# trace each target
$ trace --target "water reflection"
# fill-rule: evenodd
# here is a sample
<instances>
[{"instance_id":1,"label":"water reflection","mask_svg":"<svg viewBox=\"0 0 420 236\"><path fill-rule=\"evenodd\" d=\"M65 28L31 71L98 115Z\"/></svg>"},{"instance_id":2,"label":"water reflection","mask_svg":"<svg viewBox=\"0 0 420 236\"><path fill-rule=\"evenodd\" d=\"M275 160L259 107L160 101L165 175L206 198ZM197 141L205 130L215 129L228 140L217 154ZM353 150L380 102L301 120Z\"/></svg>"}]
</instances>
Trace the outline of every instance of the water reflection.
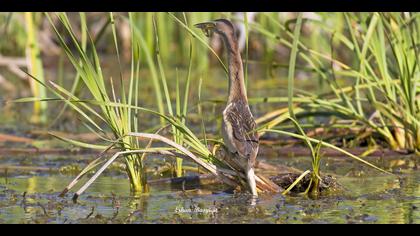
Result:
<instances>
[{"instance_id":1,"label":"water reflection","mask_svg":"<svg viewBox=\"0 0 420 236\"><path fill-rule=\"evenodd\" d=\"M58 194L66 183L70 181L72 177L60 175L34 176L21 176L9 177L7 185L3 180L0 185L0 222L11 223L33 223L37 222L70 223L192 223L200 222L205 223L420 223L420 215L418 209L420 205L420 175L417 170L405 171L399 180L391 176L374 173L361 177L339 176L338 181L347 189L337 196L328 196L315 200L299 196L266 195L262 194L257 200L246 194L233 194L208 189L201 185L199 190L191 188L183 192L171 185L155 186L149 195L130 197L128 181L122 176L118 177L102 176L80 198L77 204L72 202L70 194L64 198L57 198Z\"/></svg>"}]
</instances>

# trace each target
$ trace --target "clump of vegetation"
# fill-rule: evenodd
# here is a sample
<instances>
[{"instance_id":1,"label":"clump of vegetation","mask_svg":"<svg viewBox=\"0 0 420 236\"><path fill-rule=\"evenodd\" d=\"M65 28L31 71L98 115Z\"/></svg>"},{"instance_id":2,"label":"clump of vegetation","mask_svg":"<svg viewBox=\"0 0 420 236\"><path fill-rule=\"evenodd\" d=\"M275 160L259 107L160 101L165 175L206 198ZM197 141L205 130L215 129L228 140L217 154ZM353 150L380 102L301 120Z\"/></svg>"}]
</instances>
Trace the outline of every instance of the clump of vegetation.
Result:
<instances>
[{"instance_id":1,"label":"clump of vegetation","mask_svg":"<svg viewBox=\"0 0 420 236\"><path fill-rule=\"evenodd\" d=\"M298 50L298 45L302 23L302 14L298 14L296 24L293 35L293 40L289 64L288 77L288 114L291 116L285 118L291 120L297 131L299 131L300 135L291 133L285 131L273 129L267 129L267 124L261 127L261 132L271 132L289 135L303 140L305 144L310 150L311 155L312 171L308 170L304 172L299 176L296 179L282 194L285 195L299 183L306 175L311 174L310 181L304 194L309 194L314 197L318 197L320 190L320 181L322 181L320 172L321 156L320 150L322 145L331 147L351 157L383 172L390 173L377 167L331 144L327 143L314 139L308 137L297 120L295 113L294 96L294 91L295 69ZM318 143L314 149L312 142ZM268 123L268 126L272 126L273 124Z\"/></svg>"},{"instance_id":2,"label":"clump of vegetation","mask_svg":"<svg viewBox=\"0 0 420 236\"><path fill-rule=\"evenodd\" d=\"M298 100L298 113L305 117L324 115L331 120L337 117L341 120L349 120L348 124L342 122L328 125L342 128L364 130L363 135L369 137L378 136L387 143L388 147L394 150L413 152L420 152L419 133L420 107L419 100L420 93L419 80L420 67L419 62L419 34L420 30L418 22L420 14L416 13L336 13L334 17L336 22L343 22L344 27L331 28L328 21L332 15L325 16L318 14L324 19L304 19L307 24L311 24L320 30L314 30L306 37L317 38L316 42L303 36L298 42L298 56L305 67L300 70L316 74L320 83L328 87L330 91L319 94L309 91L299 91L295 100ZM287 40L271 32L263 30L260 24L252 24L252 28L267 37L268 41L279 43L289 48L294 47ZM280 20L267 13L262 16L280 28L281 33L288 37L294 38L292 32ZM273 127L286 120L285 110L265 125ZM341 81L348 81L351 85L343 86ZM282 98L271 98L272 101L282 101ZM316 37L312 34L323 34L322 37ZM355 134L357 142L360 134Z\"/></svg>"},{"instance_id":3,"label":"clump of vegetation","mask_svg":"<svg viewBox=\"0 0 420 236\"><path fill-rule=\"evenodd\" d=\"M308 195L313 198L318 198L321 192L321 186L323 187L322 190L329 190L330 187L337 184L332 180L328 177L329 181L328 182L326 177L325 179L321 177L320 169L321 161L321 156L320 149L321 151L322 142L317 144L316 149L310 149L315 153L311 153L311 158L312 170L305 170L302 174L298 175L289 175L285 176L290 181L283 181L284 177L280 180L273 180L277 183L281 182L281 185L289 183L286 182L294 181L288 185L286 189L281 193L284 195L288 194L292 189L296 188L299 183L303 182L302 186L300 186L300 189L303 194ZM308 148L313 148L312 145ZM310 177L305 179L308 175ZM324 185L324 179L326 183Z\"/></svg>"},{"instance_id":4,"label":"clump of vegetation","mask_svg":"<svg viewBox=\"0 0 420 236\"><path fill-rule=\"evenodd\" d=\"M326 109L352 119L365 125L382 136L393 150L407 150L412 152L420 150L419 135L420 105L418 101L419 91L419 76L420 70L418 58L419 52L418 46L419 42L419 26L415 22L419 14L375 13L368 18L364 16L355 14L344 14L350 35L349 40L352 46L352 50L356 55L357 60L355 66L349 65L345 71L355 78L353 87L339 88L334 77L327 80L336 97L328 102L322 95L310 99L314 104L310 106ZM352 21L362 22L357 29L352 25Z\"/></svg>"},{"instance_id":5,"label":"clump of vegetation","mask_svg":"<svg viewBox=\"0 0 420 236\"><path fill-rule=\"evenodd\" d=\"M59 13L56 15L67 33L70 37L72 45L76 49L76 53L72 51L52 21L50 15L46 14L59 40L60 45L65 52L68 58L76 70L82 82L90 93L91 97L90 101L84 101L63 87L51 81L48 84L44 83L37 78L31 75L31 77L47 88L60 100L63 101L80 115L86 121L85 125L94 133L103 140L112 143L112 146L117 146L120 150L125 151L138 148L139 143L134 139L127 136L128 133L138 131L137 117L129 107L137 105L137 101L139 82L138 72L136 75L136 66L139 62L138 58L133 57L132 66L132 72L128 91L125 90L122 76L120 79L121 89L118 94L115 88L112 78L107 82L103 76L99 58L92 40L89 35L90 46L89 50L83 47L77 39L74 33L68 17L65 13ZM143 162L144 156L133 154L129 154L124 157L128 176L130 180L131 190L134 192L147 192L147 185ZM106 149L106 146L97 145L79 142L63 137L58 138L79 146L98 149ZM105 131L104 126L110 129L114 137L108 137ZM119 55L117 38L114 37L118 60L119 63ZM113 15L110 14L111 23L114 21ZM113 32L115 37L115 27L112 23ZM115 106L116 103L122 106ZM85 21L80 21L85 25ZM87 29L86 25L83 29ZM99 111L95 110L99 107Z\"/></svg>"}]
</instances>

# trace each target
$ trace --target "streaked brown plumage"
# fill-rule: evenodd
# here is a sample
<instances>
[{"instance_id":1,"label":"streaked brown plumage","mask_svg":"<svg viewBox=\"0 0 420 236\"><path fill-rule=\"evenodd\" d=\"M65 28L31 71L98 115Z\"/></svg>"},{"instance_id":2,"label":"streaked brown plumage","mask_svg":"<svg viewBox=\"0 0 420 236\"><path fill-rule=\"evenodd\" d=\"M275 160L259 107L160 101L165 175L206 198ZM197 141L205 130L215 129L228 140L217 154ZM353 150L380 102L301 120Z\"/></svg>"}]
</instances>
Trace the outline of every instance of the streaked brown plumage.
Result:
<instances>
[{"instance_id":1,"label":"streaked brown plumage","mask_svg":"<svg viewBox=\"0 0 420 236\"><path fill-rule=\"evenodd\" d=\"M254 166L258 151L259 143L259 139L258 134L255 130L256 124L249 107L244 81L243 66L234 27L232 23L225 19L214 20L214 21L197 24L196 26L202 29L208 37L213 32L219 34L224 42L228 56L229 84L229 93L227 105L223 113L223 125L222 130L224 141L230 153L235 156L235 164L241 168L245 172L252 194L257 196L256 186L254 172Z\"/></svg>"}]
</instances>

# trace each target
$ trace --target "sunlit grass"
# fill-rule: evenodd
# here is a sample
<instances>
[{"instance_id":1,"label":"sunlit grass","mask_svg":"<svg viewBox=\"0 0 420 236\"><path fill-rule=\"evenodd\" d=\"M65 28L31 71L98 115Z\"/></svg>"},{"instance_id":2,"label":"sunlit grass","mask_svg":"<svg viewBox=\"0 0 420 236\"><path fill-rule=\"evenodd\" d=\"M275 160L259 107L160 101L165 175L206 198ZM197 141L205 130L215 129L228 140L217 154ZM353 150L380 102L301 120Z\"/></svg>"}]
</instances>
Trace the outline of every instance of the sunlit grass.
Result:
<instances>
[{"instance_id":1,"label":"sunlit grass","mask_svg":"<svg viewBox=\"0 0 420 236\"><path fill-rule=\"evenodd\" d=\"M300 134L298 135L283 131L280 130L259 128L261 132L272 132L282 134L291 135L289 136L300 138L310 150L311 155L312 171L307 170L300 175L282 194L285 195L300 181L308 174L311 173L310 183L306 192L311 194L317 196L319 192L319 184L321 179L320 172L320 165L321 155L320 150L322 145L329 146L346 154L350 157L366 164L380 171L388 173L388 172L377 167L356 156L345 151L340 148L334 146L334 145L310 138L306 134L297 120L294 110L296 109L294 103L294 93L295 69L298 50L299 50L298 45L302 24L302 15L300 12L297 16L296 24L293 35L293 41L290 55L288 75L288 113L283 113L284 119L287 119L291 121ZM314 148L311 142L316 142L317 146Z\"/></svg>"},{"instance_id":2,"label":"sunlit grass","mask_svg":"<svg viewBox=\"0 0 420 236\"><path fill-rule=\"evenodd\" d=\"M316 21L307 18L305 22L315 23L314 32L319 28L326 34L318 40L331 43L322 43L323 47L307 43L306 37L301 37L297 43L299 49L297 55L306 65L313 69L323 83L329 87L331 92L320 94L310 91L296 93L296 99L300 100L299 107L305 111L311 111L328 112L329 117L338 117L353 120L357 126L366 127L373 130L373 134L378 134L393 150L419 151L419 122L420 118L419 91L419 74L420 69L418 57L419 34L418 13L371 13L367 14L345 13L335 13L334 17L344 19L345 25L338 32L332 29L323 21ZM252 29L265 36L268 41L275 42L293 50L293 46L285 37L281 37L265 29L259 22L250 24ZM271 14L266 13L262 15L281 29L282 34L293 39L293 35L282 22ZM338 50L346 53L351 60L344 61L339 58L335 58ZM343 80L351 81L351 86L343 86L337 82ZM272 101L288 99L286 98L268 98ZM275 126L276 122L271 122L270 127ZM278 119L277 124L286 120Z\"/></svg>"}]
</instances>

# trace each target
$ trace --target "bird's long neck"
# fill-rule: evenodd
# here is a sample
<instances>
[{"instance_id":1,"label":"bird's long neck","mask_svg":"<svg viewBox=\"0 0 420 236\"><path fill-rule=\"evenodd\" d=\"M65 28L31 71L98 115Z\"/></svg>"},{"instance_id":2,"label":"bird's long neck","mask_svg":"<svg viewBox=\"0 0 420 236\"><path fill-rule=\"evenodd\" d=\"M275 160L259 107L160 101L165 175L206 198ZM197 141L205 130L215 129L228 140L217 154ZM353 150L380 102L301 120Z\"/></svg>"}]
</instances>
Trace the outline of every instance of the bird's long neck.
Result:
<instances>
[{"instance_id":1,"label":"bird's long neck","mask_svg":"<svg viewBox=\"0 0 420 236\"><path fill-rule=\"evenodd\" d=\"M244 75L242 61L239 49L238 50L238 45L235 39L226 37L223 37L227 49L228 57L228 64L229 86L229 92L228 103L238 100L245 100L247 103L247 95L244 80Z\"/></svg>"}]
</instances>

